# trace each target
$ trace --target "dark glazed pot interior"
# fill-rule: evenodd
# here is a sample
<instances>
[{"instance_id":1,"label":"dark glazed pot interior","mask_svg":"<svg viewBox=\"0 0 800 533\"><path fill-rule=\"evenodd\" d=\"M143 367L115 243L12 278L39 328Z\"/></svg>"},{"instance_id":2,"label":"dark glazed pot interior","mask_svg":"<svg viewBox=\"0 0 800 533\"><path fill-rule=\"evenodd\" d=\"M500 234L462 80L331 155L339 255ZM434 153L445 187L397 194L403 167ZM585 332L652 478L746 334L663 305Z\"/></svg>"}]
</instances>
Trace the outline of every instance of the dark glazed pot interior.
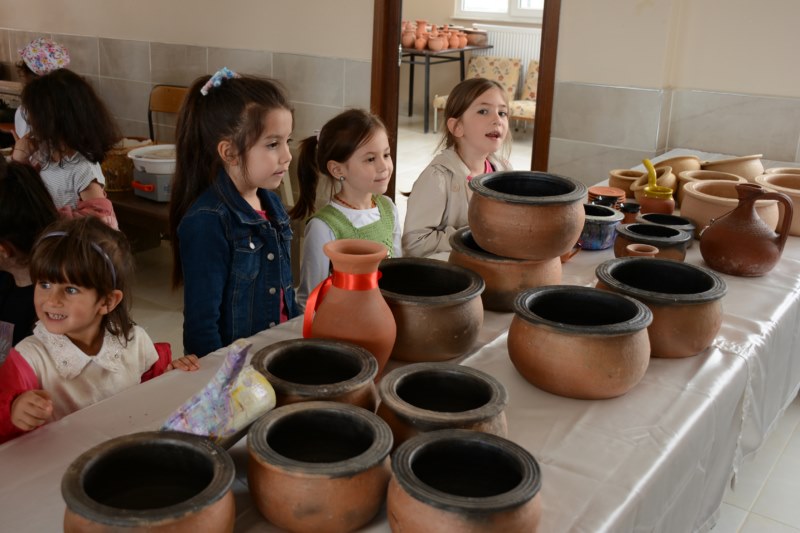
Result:
<instances>
[{"instance_id":1,"label":"dark glazed pot interior","mask_svg":"<svg viewBox=\"0 0 800 533\"><path fill-rule=\"evenodd\" d=\"M579 326L601 326L628 321L634 318L639 311L633 302L608 297L610 293L573 293L566 291L544 293L530 302L528 308L532 313L548 321Z\"/></svg>"},{"instance_id":2,"label":"dark glazed pot interior","mask_svg":"<svg viewBox=\"0 0 800 533\"><path fill-rule=\"evenodd\" d=\"M287 350L274 357L267 366L267 370L275 376L288 382L309 385L321 385L342 382L353 378L358 375L361 370L361 366L358 360L351 355L326 346L316 346L312 348L304 346L294 350Z\"/></svg>"},{"instance_id":3,"label":"dark glazed pot interior","mask_svg":"<svg viewBox=\"0 0 800 533\"><path fill-rule=\"evenodd\" d=\"M485 284L482 278L468 269L439 260L424 258L397 258L381 261L379 268L381 275L378 283L384 297L422 303L440 303L455 304L475 298L483 292Z\"/></svg>"},{"instance_id":4,"label":"dark glazed pot interior","mask_svg":"<svg viewBox=\"0 0 800 533\"><path fill-rule=\"evenodd\" d=\"M362 420L332 411L317 410L294 413L279 420L270 429L267 439L268 445L277 453L292 460L310 463L330 463L347 460L362 454L372 445L375 435L369 424Z\"/></svg>"},{"instance_id":5,"label":"dark glazed pot interior","mask_svg":"<svg viewBox=\"0 0 800 533\"><path fill-rule=\"evenodd\" d=\"M532 197L538 197L558 196L571 193L574 189L571 183L540 178L536 176L511 174L488 178L483 181L483 185L496 192L517 196Z\"/></svg>"},{"instance_id":6,"label":"dark glazed pot interior","mask_svg":"<svg viewBox=\"0 0 800 533\"><path fill-rule=\"evenodd\" d=\"M598 217L613 217L616 211L610 207L604 206L602 205L584 204L585 215L589 216Z\"/></svg>"},{"instance_id":7,"label":"dark glazed pot interior","mask_svg":"<svg viewBox=\"0 0 800 533\"><path fill-rule=\"evenodd\" d=\"M418 408L440 412L462 412L480 408L488 403L492 398L492 389L488 384L470 375L433 371L412 373L404 377L397 385L397 394L404 401Z\"/></svg>"},{"instance_id":8,"label":"dark glazed pot interior","mask_svg":"<svg viewBox=\"0 0 800 533\"><path fill-rule=\"evenodd\" d=\"M646 213L641 215L641 218L651 223L669 226L685 226L693 224L690 220L679 216L660 213Z\"/></svg>"},{"instance_id":9,"label":"dark glazed pot interior","mask_svg":"<svg viewBox=\"0 0 800 533\"><path fill-rule=\"evenodd\" d=\"M626 229L631 233L644 236L651 237L671 238L679 235L679 230L662 225L652 224L629 224Z\"/></svg>"}]
</instances>

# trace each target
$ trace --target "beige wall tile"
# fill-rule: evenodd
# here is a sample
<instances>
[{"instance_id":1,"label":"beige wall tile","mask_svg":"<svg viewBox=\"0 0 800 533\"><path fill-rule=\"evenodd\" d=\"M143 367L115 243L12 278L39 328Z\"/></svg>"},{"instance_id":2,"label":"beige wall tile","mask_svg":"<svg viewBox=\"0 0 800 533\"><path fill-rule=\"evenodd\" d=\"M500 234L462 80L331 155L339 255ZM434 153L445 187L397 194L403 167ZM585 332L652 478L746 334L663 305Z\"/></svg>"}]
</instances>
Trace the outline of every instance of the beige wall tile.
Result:
<instances>
[{"instance_id":1,"label":"beige wall tile","mask_svg":"<svg viewBox=\"0 0 800 533\"><path fill-rule=\"evenodd\" d=\"M356 107L369 109L370 103L371 81L371 63L362 61L345 60L344 97L344 107Z\"/></svg>"},{"instance_id":2,"label":"beige wall tile","mask_svg":"<svg viewBox=\"0 0 800 533\"><path fill-rule=\"evenodd\" d=\"M68 68L80 74L99 75L98 42L98 37L89 37L70 35L61 35L55 34L52 39L66 47L70 55L70 64Z\"/></svg>"},{"instance_id":3,"label":"beige wall tile","mask_svg":"<svg viewBox=\"0 0 800 533\"><path fill-rule=\"evenodd\" d=\"M208 72L207 47L158 43L150 43L151 59L151 81L155 83L184 85L188 86L198 77Z\"/></svg>"},{"instance_id":4,"label":"beige wall tile","mask_svg":"<svg viewBox=\"0 0 800 533\"><path fill-rule=\"evenodd\" d=\"M227 67L236 72L243 74L249 74L262 77L272 77L272 53L267 51L247 50L242 50L208 47L208 74L212 74L222 67Z\"/></svg>"},{"instance_id":5,"label":"beige wall tile","mask_svg":"<svg viewBox=\"0 0 800 533\"><path fill-rule=\"evenodd\" d=\"M320 129L325 123L343 110L341 107L336 107L322 106L295 102L294 123L294 130L293 137L297 146L304 138L313 134L315 130Z\"/></svg>"},{"instance_id":6,"label":"beige wall tile","mask_svg":"<svg viewBox=\"0 0 800 533\"><path fill-rule=\"evenodd\" d=\"M118 118L116 120L123 137L137 137L148 138L149 135L147 122Z\"/></svg>"},{"instance_id":7,"label":"beige wall tile","mask_svg":"<svg viewBox=\"0 0 800 533\"><path fill-rule=\"evenodd\" d=\"M344 60L300 55L276 53L273 57L273 76L284 84L292 101L341 108L344 103Z\"/></svg>"},{"instance_id":8,"label":"beige wall tile","mask_svg":"<svg viewBox=\"0 0 800 533\"><path fill-rule=\"evenodd\" d=\"M642 158L655 156L655 152L628 149L564 139L552 138L550 146L548 171L557 174L573 178L587 185L592 185L608 178L608 172L613 169L620 168L629 168L641 163Z\"/></svg>"},{"instance_id":9,"label":"beige wall tile","mask_svg":"<svg viewBox=\"0 0 800 533\"><path fill-rule=\"evenodd\" d=\"M139 82L106 78L100 78L100 93L113 115L118 119L125 119L137 121L146 121L150 89L150 84Z\"/></svg>"},{"instance_id":10,"label":"beige wall tile","mask_svg":"<svg viewBox=\"0 0 800 533\"><path fill-rule=\"evenodd\" d=\"M99 39L99 52L100 74L103 76L142 82L150 82L150 42L115 39Z\"/></svg>"}]
</instances>

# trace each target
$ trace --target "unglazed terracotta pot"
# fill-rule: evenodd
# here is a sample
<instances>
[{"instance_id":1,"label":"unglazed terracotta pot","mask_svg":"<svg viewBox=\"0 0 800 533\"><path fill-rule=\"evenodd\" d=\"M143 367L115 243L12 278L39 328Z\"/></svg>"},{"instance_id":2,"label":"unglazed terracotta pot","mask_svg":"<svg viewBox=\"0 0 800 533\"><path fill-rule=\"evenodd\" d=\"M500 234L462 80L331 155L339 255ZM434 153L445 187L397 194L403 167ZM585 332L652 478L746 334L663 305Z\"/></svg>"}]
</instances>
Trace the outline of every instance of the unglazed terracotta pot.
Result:
<instances>
[{"instance_id":1,"label":"unglazed terracotta pot","mask_svg":"<svg viewBox=\"0 0 800 533\"><path fill-rule=\"evenodd\" d=\"M327 339L292 339L272 344L261 349L253 357L251 364L268 380L275 390L278 406L307 401L320 400L347 403L373 411L377 408L377 391L374 383L378 370L377 361L369 351L355 344Z\"/></svg>"},{"instance_id":2,"label":"unglazed terracotta pot","mask_svg":"<svg viewBox=\"0 0 800 533\"><path fill-rule=\"evenodd\" d=\"M633 198L633 192L631 189L631 185L641 177L646 175L646 172L629 169L614 169L609 172L609 186L623 190L626 194L626 198Z\"/></svg>"},{"instance_id":3,"label":"unglazed terracotta pot","mask_svg":"<svg viewBox=\"0 0 800 533\"><path fill-rule=\"evenodd\" d=\"M656 186L665 187L675 190L677 186L677 178L672 172L672 168L667 166L656 169ZM643 175L631 184L630 188L636 200L641 203L644 196L644 189L648 184L648 177L647 173L643 173Z\"/></svg>"},{"instance_id":4,"label":"unglazed terracotta pot","mask_svg":"<svg viewBox=\"0 0 800 533\"><path fill-rule=\"evenodd\" d=\"M442 429L460 428L490 433L505 437L507 433L507 424L504 410L508 401L507 392L503 385L493 377L476 369L452 363L418 363L398 368L388 373L379 383L380 404L377 414L387 422L392 429L396 446L420 433Z\"/></svg>"},{"instance_id":5,"label":"unglazed terracotta pot","mask_svg":"<svg viewBox=\"0 0 800 533\"><path fill-rule=\"evenodd\" d=\"M692 239L692 234L675 228L663 225L634 223L617 227L617 237L614 244L614 251L615 257L624 256L624 250L629 244L638 243L646 244L657 247L659 251L657 256L664 259L670 259L681 261L685 259L687 249Z\"/></svg>"},{"instance_id":6,"label":"unglazed terracotta pot","mask_svg":"<svg viewBox=\"0 0 800 533\"><path fill-rule=\"evenodd\" d=\"M709 161L703 161L701 164L701 170L712 170L730 173L746 178L750 182L754 182L755 177L762 174L764 170L763 164L761 160L764 154L755 154L746 156Z\"/></svg>"},{"instance_id":7,"label":"unglazed terracotta pot","mask_svg":"<svg viewBox=\"0 0 800 533\"><path fill-rule=\"evenodd\" d=\"M606 249L612 246L616 237L616 229L624 217L623 213L612 208L599 205L584 204L585 217L584 226L579 238L578 242L583 250L599 250Z\"/></svg>"},{"instance_id":8,"label":"unglazed terracotta pot","mask_svg":"<svg viewBox=\"0 0 800 533\"><path fill-rule=\"evenodd\" d=\"M698 170L694 171L686 171L678 174L678 188L675 196L678 206L683 202L685 194L683 189L686 183L693 181L707 181L711 180L730 181L738 183L746 183L749 181L743 177L734 174L723 172L708 170Z\"/></svg>"},{"instance_id":9,"label":"unglazed terracotta pot","mask_svg":"<svg viewBox=\"0 0 800 533\"><path fill-rule=\"evenodd\" d=\"M737 182L712 180L689 182L684 187L685 196L680 215L690 220L695 224L695 238L700 238L700 233L711 223L712 219L716 219L736 208L739 202L736 190ZM779 217L779 210L776 199L763 199L757 201L755 205L758 215L772 230L776 230Z\"/></svg>"},{"instance_id":10,"label":"unglazed terracotta pot","mask_svg":"<svg viewBox=\"0 0 800 533\"><path fill-rule=\"evenodd\" d=\"M637 257L625 257L606 261L596 268L597 288L609 290L637 299L646 305L652 311L653 320L648 329L652 357L678 358L696 355L710 346L719 331L722 321L722 299L727 290L725 282L710 270L690 264L666 260Z\"/></svg>"},{"instance_id":11,"label":"unglazed terracotta pot","mask_svg":"<svg viewBox=\"0 0 800 533\"><path fill-rule=\"evenodd\" d=\"M380 374L392 351L397 331L393 315L378 286L378 264L389 253L385 245L367 240L340 239L328 242L323 247L323 251L331 260L333 271L331 284L315 306L315 294L310 295L306 304L305 321L310 321L313 315L310 331L304 325L304 337L336 339L360 345L372 353L377 360Z\"/></svg>"},{"instance_id":12,"label":"unglazed terracotta pot","mask_svg":"<svg viewBox=\"0 0 800 533\"><path fill-rule=\"evenodd\" d=\"M800 213L800 172L795 173L766 173L755 178L756 183L772 191L783 193L792 200L794 213ZM789 234L795 236L800 236L800 215L793 216L792 223L789 230ZM779 218L778 225L782 226L784 212L782 211ZM794 169L799 171L800 169Z\"/></svg>"},{"instance_id":13,"label":"unglazed terracotta pot","mask_svg":"<svg viewBox=\"0 0 800 533\"><path fill-rule=\"evenodd\" d=\"M654 257L658 254L659 250L657 247L645 244L638 243L634 243L626 246L622 256L627 257L631 256L636 257Z\"/></svg>"},{"instance_id":14,"label":"unglazed terracotta pot","mask_svg":"<svg viewBox=\"0 0 800 533\"><path fill-rule=\"evenodd\" d=\"M234 500L231 490L235 474L233 461L223 449L205 437L170 431L136 433L118 437L100 444L80 455L67 469L62 479L61 490L66 505L64 532L103 532L136 531L190 533L201 531L233 532L235 515Z\"/></svg>"},{"instance_id":15,"label":"unglazed terracotta pot","mask_svg":"<svg viewBox=\"0 0 800 533\"><path fill-rule=\"evenodd\" d=\"M691 220L677 215L670 215L658 213L644 213L638 215L636 219L636 223L653 224L667 226L694 235L695 227ZM693 241L691 238L688 242L687 247L691 247Z\"/></svg>"},{"instance_id":16,"label":"unglazed terracotta pot","mask_svg":"<svg viewBox=\"0 0 800 533\"><path fill-rule=\"evenodd\" d=\"M419 435L407 441L396 450L392 459L392 476L387 497L387 514L392 532L435 532L439 533L536 532L541 518L541 476L538 464L530 453L515 443L495 435L464 430L442 430Z\"/></svg>"},{"instance_id":17,"label":"unglazed terracotta pot","mask_svg":"<svg viewBox=\"0 0 800 533\"><path fill-rule=\"evenodd\" d=\"M479 275L485 282L485 289L481 295L484 309L503 312L513 311L513 302L518 292L527 288L561 283L562 270L560 258L537 261L500 257L485 251L476 244L469 228L462 228L451 235L449 240L451 247L449 262L470 269Z\"/></svg>"},{"instance_id":18,"label":"unglazed terracotta pot","mask_svg":"<svg viewBox=\"0 0 800 533\"><path fill-rule=\"evenodd\" d=\"M483 309L480 296L486 286L483 279L471 270L443 261L427 258L404 257L384 260L379 268L382 275L379 281L380 289L393 314L397 327L397 338L391 355L394 359L413 362L446 360L461 356L471 349L480 331L483 321Z\"/></svg>"},{"instance_id":19,"label":"unglazed terracotta pot","mask_svg":"<svg viewBox=\"0 0 800 533\"><path fill-rule=\"evenodd\" d=\"M378 512L384 499L390 475L388 456L392 448L392 434L387 424L376 415L364 409L347 404L328 402L305 402L280 407L266 414L253 425L248 434L248 485L252 498L261 514L278 527L297 532L346 532L356 530L370 521Z\"/></svg>"},{"instance_id":20,"label":"unglazed terracotta pot","mask_svg":"<svg viewBox=\"0 0 800 533\"><path fill-rule=\"evenodd\" d=\"M483 249L491 253L505 257L536 260L550 259L567 253L578 240L584 221L584 213L582 204L586 201L587 189L585 185L570 178L540 172L522 171L501 171L477 177L468 182L472 193L468 210L469 225L476 243Z\"/></svg>"},{"instance_id":21,"label":"unglazed terracotta pot","mask_svg":"<svg viewBox=\"0 0 800 533\"><path fill-rule=\"evenodd\" d=\"M701 162L700 158L694 155L686 155L684 156L678 156L666 159L654 164L654 168L658 169L665 167L670 167L673 174L677 177L681 172L688 171L695 171L701 169Z\"/></svg>"},{"instance_id":22,"label":"unglazed terracotta pot","mask_svg":"<svg viewBox=\"0 0 800 533\"><path fill-rule=\"evenodd\" d=\"M800 167L772 167L774 168L765 169L764 172L766 174L770 174L774 173L781 174L800 174Z\"/></svg>"}]
</instances>

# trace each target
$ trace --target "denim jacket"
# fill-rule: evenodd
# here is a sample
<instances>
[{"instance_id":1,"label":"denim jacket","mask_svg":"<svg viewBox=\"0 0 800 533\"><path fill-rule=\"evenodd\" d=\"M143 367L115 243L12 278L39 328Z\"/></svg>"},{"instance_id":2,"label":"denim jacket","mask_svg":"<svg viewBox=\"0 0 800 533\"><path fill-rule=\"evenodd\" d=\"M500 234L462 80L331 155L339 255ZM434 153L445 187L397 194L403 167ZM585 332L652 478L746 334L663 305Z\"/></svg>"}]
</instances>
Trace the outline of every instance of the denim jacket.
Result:
<instances>
[{"instance_id":1,"label":"denim jacket","mask_svg":"<svg viewBox=\"0 0 800 533\"><path fill-rule=\"evenodd\" d=\"M298 314L291 274L290 255L291 228L288 216L278 196L264 189L258 189L258 195L270 220L265 220L244 200L227 174L221 170L215 182L193 203L179 224L178 233L184 283L184 353L203 356L240 338L247 337L280 323L280 293L284 294L287 315L291 318Z\"/></svg>"}]
</instances>

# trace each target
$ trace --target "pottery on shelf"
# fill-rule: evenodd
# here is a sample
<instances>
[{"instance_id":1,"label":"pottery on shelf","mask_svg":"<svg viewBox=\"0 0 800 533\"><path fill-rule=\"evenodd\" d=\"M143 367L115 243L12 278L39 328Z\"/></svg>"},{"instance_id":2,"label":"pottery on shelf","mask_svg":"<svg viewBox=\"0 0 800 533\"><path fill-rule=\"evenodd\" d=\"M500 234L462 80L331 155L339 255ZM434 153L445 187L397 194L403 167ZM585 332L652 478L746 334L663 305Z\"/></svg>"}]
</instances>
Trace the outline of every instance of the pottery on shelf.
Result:
<instances>
[{"instance_id":1,"label":"pottery on shelf","mask_svg":"<svg viewBox=\"0 0 800 533\"><path fill-rule=\"evenodd\" d=\"M414 362L447 360L463 355L471 349L480 331L483 321L483 309L480 296L486 286L483 279L471 270L448 262L427 258L402 257L383 260L379 268L382 275L379 281L380 290L392 313L397 326L397 339L391 353L393 359Z\"/></svg>"},{"instance_id":2,"label":"pottery on shelf","mask_svg":"<svg viewBox=\"0 0 800 533\"><path fill-rule=\"evenodd\" d=\"M753 277L764 275L770 271L780 259L793 219L793 201L783 193L767 190L756 184L748 184L736 185L739 202L736 208L711 222L701 235L700 250L704 260L714 270L731 275ZM775 199L785 210L778 234L766 224L756 212L756 202L760 199Z\"/></svg>"},{"instance_id":3,"label":"pottery on shelf","mask_svg":"<svg viewBox=\"0 0 800 533\"><path fill-rule=\"evenodd\" d=\"M789 197L792 201L793 205L793 211L800 212L800 169L795 169L799 172L791 173L766 173L760 176L756 177L756 183L770 190L782 193ZM789 234L795 236L800 236L800 216L793 216L792 223L789 230ZM779 218L778 225L781 226L784 212L781 212Z\"/></svg>"},{"instance_id":4,"label":"pottery on shelf","mask_svg":"<svg viewBox=\"0 0 800 533\"><path fill-rule=\"evenodd\" d=\"M584 226L578 241L582 250L601 250L609 248L613 245L616 235L616 229L624 217L623 213L612 208L599 205L584 204L585 217Z\"/></svg>"},{"instance_id":5,"label":"pottery on shelf","mask_svg":"<svg viewBox=\"0 0 800 533\"><path fill-rule=\"evenodd\" d=\"M580 399L604 399L623 395L641 381L649 363L650 349L647 328L652 321L652 313L644 304L629 297L589 287L561 285L525 290L515 300L515 314L508 332L508 353L516 369L527 381L541 389L558 395Z\"/></svg>"},{"instance_id":6,"label":"pottery on shelf","mask_svg":"<svg viewBox=\"0 0 800 533\"><path fill-rule=\"evenodd\" d=\"M631 185L643 176L647 176L647 173L643 171L628 169L614 169L609 172L609 186L623 190L625 193L627 198L633 198L634 196Z\"/></svg>"},{"instance_id":7,"label":"pottery on shelf","mask_svg":"<svg viewBox=\"0 0 800 533\"><path fill-rule=\"evenodd\" d=\"M66 505L64 532L162 531L193 533L199 531L233 532L235 516L234 499L231 489L235 474L234 464L227 452L207 438L186 433L170 431L154 431L126 435L106 441L85 452L72 462L63 475L61 490Z\"/></svg>"},{"instance_id":8,"label":"pottery on shelf","mask_svg":"<svg viewBox=\"0 0 800 533\"><path fill-rule=\"evenodd\" d=\"M653 357L678 358L696 355L710 346L719 331L722 321L722 299L727 290L725 282L712 271L695 265L666 260L640 257L625 257L606 261L598 266L595 272L598 280L596 287L632 297L643 303L652 311L653 319L648 329L651 351Z\"/></svg>"},{"instance_id":9,"label":"pottery on shelf","mask_svg":"<svg viewBox=\"0 0 800 533\"><path fill-rule=\"evenodd\" d=\"M674 214L648 213L641 213L636 218L636 222L640 223L661 225L684 231L694 236L695 227L691 220ZM692 242L691 238L688 242L687 247L692 247Z\"/></svg>"},{"instance_id":10,"label":"pottery on shelf","mask_svg":"<svg viewBox=\"0 0 800 533\"><path fill-rule=\"evenodd\" d=\"M278 407L294 403L318 400L348 403L374 412L377 407L377 391L374 383L378 370L377 361L369 351L355 344L327 339L291 339L269 345L256 352L250 364L269 381L276 393Z\"/></svg>"},{"instance_id":11,"label":"pottery on shelf","mask_svg":"<svg viewBox=\"0 0 800 533\"><path fill-rule=\"evenodd\" d=\"M660 187L664 187L672 189L674 191L677 185L677 178L672 172L671 167L661 167L656 170L656 185ZM648 187L648 175L646 172L630 185L631 191L636 200L641 204L644 197L644 190L647 185Z\"/></svg>"},{"instance_id":12,"label":"pottery on shelf","mask_svg":"<svg viewBox=\"0 0 800 533\"><path fill-rule=\"evenodd\" d=\"M404 48L413 48L415 43L416 37L414 30L406 30L402 32L401 43Z\"/></svg>"},{"instance_id":13,"label":"pottery on shelf","mask_svg":"<svg viewBox=\"0 0 800 533\"><path fill-rule=\"evenodd\" d=\"M513 302L518 292L527 288L561 283L562 270L560 257L539 261L501 257L485 251L475 243L469 227L460 229L451 235L449 240L451 248L448 262L473 270L485 281L485 289L481 295L484 309L494 311L509 312L513 310Z\"/></svg>"},{"instance_id":14,"label":"pottery on shelf","mask_svg":"<svg viewBox=\"0 0 800 533\"><path fill-rule=\"evenodd\" d=\"M442 429L460 428L490 433L505 437L507 433L507 423L504 410L508 402L507 390L497 379L479 370L465 366L451 363L417 363L394 369L383 377L379 385L380 403L377 414L387 422L392 429L395 446L420 433Z\"/></svg>"},{"instance_id":15,"label":"pottery on shelf","mask_svg":"<svg viewBox=\"0 0 800 533\"><path fill-rule=\"evenodd\" d=\"M672 227L654 224L647 224L635 223L617 227L617 237L614 244L614 253L616 258L624 255L624 250L629 244L642 243L657 247L659 251L656 257L681 261L685 259L686 251L692 239L692 234Z\"/></svg>"},{"instance_id":16,"label":"pottery on shelf","mask_svg":"<svg viewBox=\"0 0 800 533\"><path fill-rule=\"evenodd\" d=\"M684 188L684 202L681 209L681 215L695 223L695 238L700 238L700 234L705 227L709 225L712 219L716 219L736 208L739 202L736 188L739 182L711 180L688 182ZM777 227L780 214L776 199L762 199L755 202L756 210L760 218L774 231Z\"/></svg>"},{"instance_id":17,"label":"pottery on shelf","mask_svg":"<svg viewBox=\"0 0 800 533\"><path fill-rule=\"evenodd\" d=\"M277 408L261 418L250 429L247 440L248 454L248 486L256 507L265 518L280 528L292 531L348 532L362 527L373 519L382 505L390 475L388 458L393 442L390 428L380 417L364 409L347 404L329 402L304 402Z\"/></svg>"},{"instance_id":18,"label":"pottery on shelf","mask_svg":"<svg viewBox=\"0 0 800 533\"><path fill-rule=\"evenodd\" d=\"M534 457L522 447L504 438L489 434L455 429L425 433L407 441L396 450L392 458L392 474L387 497L387 515L391 530L412 532L433 531L440 533L517 532L536 533L541 517L540 489L542 484L540 469Z\"/></svg>"},{"instance_id":19,"label":"pottery on shelf","mask_svg":"<svg viewBox=\"0 0 800 533\"><path fill-rule=\"evenodd\" d=\"M683 156L678 156L666 159L654 164L654 168L658 169L664 167L670 167L673 174L677 176L682 172L689 171L701 170L701 161L699 157L694 155L685 155Z\"/></svg>"},{"instance_id":20,"label":"pottery on shelf","mask_svg":"<svg viewBox=\"0 0 800 533\"><path fill-rule=\"evenodd\" d=\"M761 175L764 171L762 160L763 154L752 155L709 161L703 161L701 164L701 170L712 170L730 173L743 177L752 183L757 175Z\"/></svg>"},{"instance_id":21,"label":"pottery on shelf","mask_svg":"<svg viewBox=\"0 0 800 533\"><path fill-rule=\"evenodd\" d=\"M695 171L686 171L678 174L678 187L676 195L677 204L681 205L684 199L685 193L683 189L686 183L693 181L706 181L713 180L730 181L738 183L746 183L749 181L743 177L730 173L711 170L697 170Z\"/></svg>"},{"instance_id":22,"label":"pottery on shelf","mask_svg":"<svg viewBox=\"0 0 800 533\"><path fill-rule=\"evenodd\" d=\"M475 241L482 249L497 255L522 259L543 260L560 256L568 252L577 241L583 228L584 216L583 204L587 195L587 187L574 179L541 172L525 171L502 171L476 177L468 183L473 193L469 203L468 220Z\"/></svg>"},{"instance_id":23,"label":"pottery on shelf","mask_svg":"<svg viewBox=\"0 0 800 533\"><path fill-rule=\"evenodd\" d=\"M659 250L657 247L640 243L634 243L626 246L622 253L622 257L654 257L658 254Z\"/></svg>"}]
</instances>

